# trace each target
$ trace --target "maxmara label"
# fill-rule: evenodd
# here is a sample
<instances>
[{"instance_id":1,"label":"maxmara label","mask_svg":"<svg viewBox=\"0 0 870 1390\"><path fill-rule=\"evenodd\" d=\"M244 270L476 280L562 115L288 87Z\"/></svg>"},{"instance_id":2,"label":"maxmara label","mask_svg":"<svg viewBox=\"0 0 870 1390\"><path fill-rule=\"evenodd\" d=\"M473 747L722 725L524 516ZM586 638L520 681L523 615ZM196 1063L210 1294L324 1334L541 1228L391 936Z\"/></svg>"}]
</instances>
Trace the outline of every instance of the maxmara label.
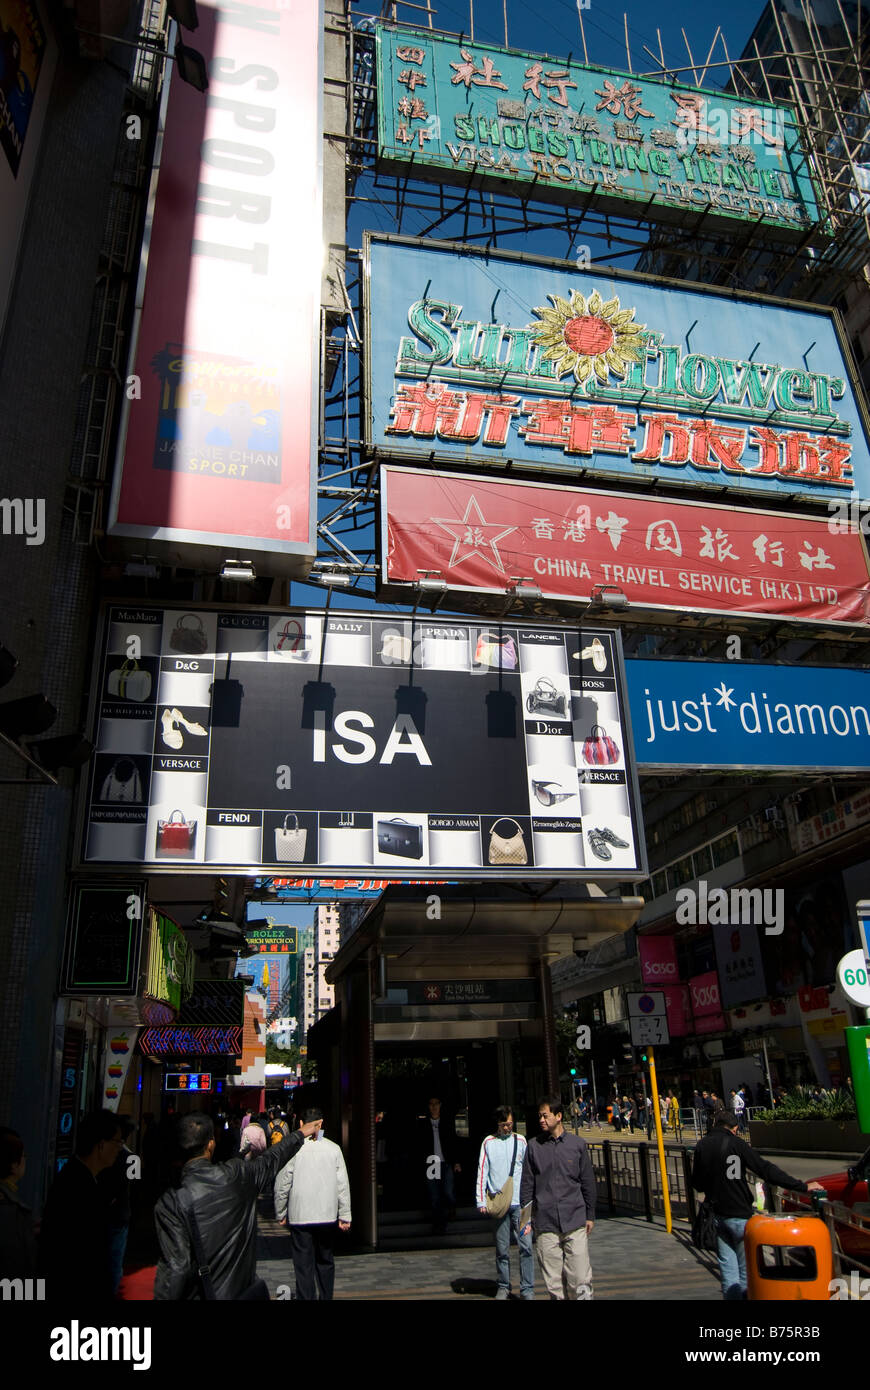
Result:
<instances>
[{"instance_id":1,"label":"maxmara label","mask_svg":"<svg viewBox=\"0 0 870 1390\"><path fill-rule=\"evenodd\" d=\"M373 333L372 402L375 442L390 451L432 453L547 468L606 472L755 491L845 496L867 472L867 440L830 314L613 277L443 249L431 251L409 243L382 245L371 243Z\"/></svg>"}]
</instances>

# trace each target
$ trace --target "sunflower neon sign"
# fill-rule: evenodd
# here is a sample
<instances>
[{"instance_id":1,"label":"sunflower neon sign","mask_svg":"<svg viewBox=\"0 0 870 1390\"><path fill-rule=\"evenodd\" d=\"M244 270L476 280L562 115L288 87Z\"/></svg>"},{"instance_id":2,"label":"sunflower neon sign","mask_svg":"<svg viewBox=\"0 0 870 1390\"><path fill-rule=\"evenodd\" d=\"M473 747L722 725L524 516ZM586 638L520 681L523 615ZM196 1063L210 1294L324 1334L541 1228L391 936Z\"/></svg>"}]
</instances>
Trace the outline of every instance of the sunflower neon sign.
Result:
<instances>
[{"instance_id":1,"label":"sunflower neon sign","mask_svg":"<svg viewBox=\"0 0 870 1390\"><path fill-rule=\"evenodd\" d=\"M867 473L867 431L846 367L840 330L830 311L800 309L780 301L681 286L488 250L372 237L368 244L371 268L367 310L372 327L370 379L372 443L394 454L425 453L428 459L506 461L514 468L576 470L749 490L820 496L853 492Z\"/></svg>"},{"instance_id":2,"label":"sunflower neon sign","mask_svg":"<svg viewBox=\"0 0 870 1390\"><path fill-rule=\"evenodd\" d=\"M645 325L634 323L635 309L621 309L618 296L605 302L596 289L586 299L578 290L572 290L568 300L558 295L550 295L552 306L535 307L534 312L542 320L533 340L543 348L542 360L553 362L556 377L572 373L580 384L593 375L603 384L607 384L609 372L624 379L631 363L642 364Z\"/></svg>"}]
</instances>

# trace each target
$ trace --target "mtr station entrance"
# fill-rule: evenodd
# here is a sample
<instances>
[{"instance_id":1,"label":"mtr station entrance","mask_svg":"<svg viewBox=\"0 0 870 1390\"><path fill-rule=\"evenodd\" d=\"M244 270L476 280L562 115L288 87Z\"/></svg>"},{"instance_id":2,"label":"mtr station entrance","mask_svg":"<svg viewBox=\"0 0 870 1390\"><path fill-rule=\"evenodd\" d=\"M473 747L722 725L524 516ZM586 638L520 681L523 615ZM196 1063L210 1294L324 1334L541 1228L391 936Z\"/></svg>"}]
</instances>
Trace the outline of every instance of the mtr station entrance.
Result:
<instances>
[{"instance_id":1,"label":"mtr station entrance","mask_svg":"<svg viewBox=\"0 0 870 1390\"><path fill-rule=\"evenodd\" d=\"M355 1233L364 1247L382 1244L392 1213L422 1210L426 1204L425 1163L427 1103L436 1096L457 1130L456 1206L472 1206L479 1144L492 1129L492 1112L498 1103L512 1102L519 1126L535 1134L538 1097L559 1084L549 963L632 927L644 903L637 897L608 896L594 884L553 885L442 886L436 898L417 888L390 887L339 951L326 973L335 988L336 1006L308 1032L309 1055L317 1062L320 1101L338 1129L351 1178Z\"/></svg>"}]
</instances>

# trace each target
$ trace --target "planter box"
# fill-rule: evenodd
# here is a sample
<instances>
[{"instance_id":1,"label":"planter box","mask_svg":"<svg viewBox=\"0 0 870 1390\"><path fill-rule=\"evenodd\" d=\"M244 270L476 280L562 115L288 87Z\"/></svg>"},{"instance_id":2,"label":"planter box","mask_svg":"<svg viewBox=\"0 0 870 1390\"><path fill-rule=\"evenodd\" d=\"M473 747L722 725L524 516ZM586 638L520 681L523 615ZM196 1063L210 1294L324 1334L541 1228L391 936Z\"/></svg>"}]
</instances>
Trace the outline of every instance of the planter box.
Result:
<instances>
[{"instance_id":1,"label":"planter box","mask_svg":"<svg viewBox=\"0 0 870 1390\"><path fill-rule=\"evenodd\" d=\"M762 1152L781 1150L790 1150L810 1153L823 1152L850 1154L860 1154L867 1148L870 1137L859 1130L857 1120L843 1121L817 1120L785 1120L766 1123L755 1121L750 1126L750 1138L752 1146Z\"/></svg>"}]
</instances>

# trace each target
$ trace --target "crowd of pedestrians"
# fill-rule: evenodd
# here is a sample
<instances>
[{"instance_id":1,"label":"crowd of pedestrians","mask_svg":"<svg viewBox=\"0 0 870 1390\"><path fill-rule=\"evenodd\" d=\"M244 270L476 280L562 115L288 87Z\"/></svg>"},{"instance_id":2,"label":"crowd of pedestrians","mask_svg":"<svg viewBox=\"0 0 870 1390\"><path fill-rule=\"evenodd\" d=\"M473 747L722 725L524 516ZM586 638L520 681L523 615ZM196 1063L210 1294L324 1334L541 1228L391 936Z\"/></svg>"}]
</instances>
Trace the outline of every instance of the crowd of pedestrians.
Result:
<instances>
[{"instance_id":1,"label":"crowd of pedestrians","mask_svg":"<svg viewBox=\"0 0 870 1390\"><path fill-rule=\"evenodd\" d=\"M131 1120L104 1110L81 1119L73 1153L53 1179L38 1228L18 1191L27 1164L24 1143L15 1131L0 1127L0 1278L45 1278L48 1298L76 1297L103 1304L119 1296L136 1193L152 1220L159 1252L152 1293L157 1301L266 1299L270 1293L255 1271L259 1197L272 1195L277 1223L286 1228L296 1283L290 1296L305 1301L333 1299L336 1240L351 1229L350 1185L342 1149L326 1136L323 1111L308 1107L297 1127L292 1116L275 1109L220 1117L218 1127L204 1112L173 1117L170 1152L167 1124L148 1124L135 1153ZM551 1300L591 1299L593 1283L588 1242L595 1222L596 1184L588 1148L579 1131L597 1126L651 1134L655 1121L653 1097L614 1088L607 1099L573 1092L567 1108L558 1094L543 1095L537 1107L537 1128L528 1139L518 1132L514 1106L499 1105L479 1151L475 1190L477 1212L491 1219L499 1301L511 1298L511 1243L519 1249L519 1298L535 1299L535 1255ZM749 1106L763 1099L746 1086L731 1088L728 1106L715 1091L695 1091L691 1101L704 1135L694 1152L693 1187L705 1193L714 1215L723 1293L728 1299L745 1296L746 1276L742 1236L753 1205L745 1173L803 1192L810 1189L763 1159L743 1140ZM438 1095L431 1095L406 1160L428 1202L434 1236L443 1237L456 1213L456 1184L463 1171L463 1151L453 1118ZM662 1126L680 1132L679 1096L670 1088L660 1095Z\"/></svg>"}]
</instances>

